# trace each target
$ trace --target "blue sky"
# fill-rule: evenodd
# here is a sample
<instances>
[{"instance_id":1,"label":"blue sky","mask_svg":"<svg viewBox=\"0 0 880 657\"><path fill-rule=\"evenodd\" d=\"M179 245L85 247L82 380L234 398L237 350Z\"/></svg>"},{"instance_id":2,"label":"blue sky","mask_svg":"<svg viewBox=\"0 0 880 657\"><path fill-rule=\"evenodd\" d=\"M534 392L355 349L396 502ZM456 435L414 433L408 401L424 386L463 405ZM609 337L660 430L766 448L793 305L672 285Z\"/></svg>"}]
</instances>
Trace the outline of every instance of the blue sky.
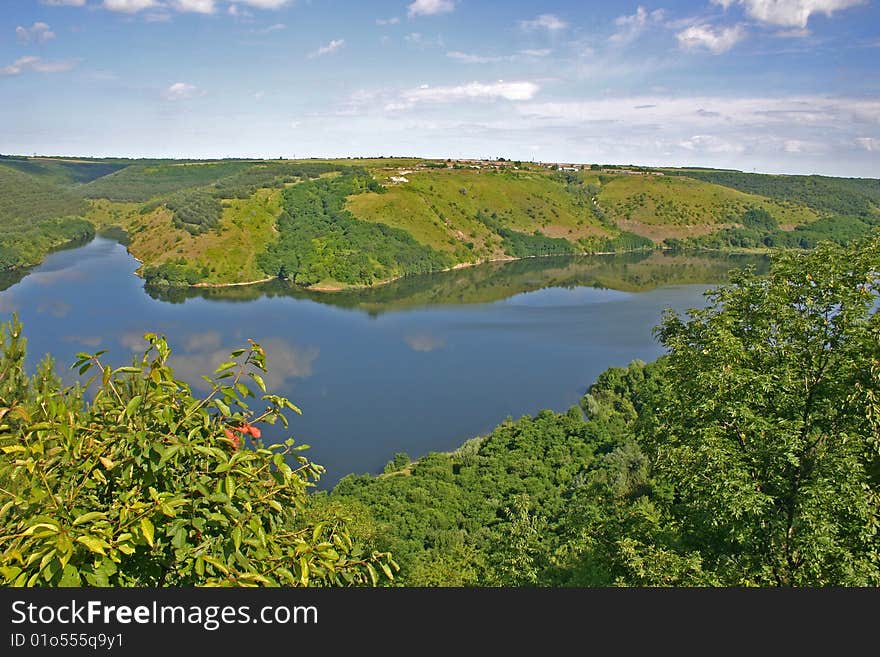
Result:
<instances>
[{"instance_id":1,"label":"blue sky","mask_svg":"<svg viewBox=\"0 0 880 657\"><path fill-rule=\"evenodd\" d=\"M642 2L438 0L3 0L0 9L0 153L154 157L278 157L408 155L427 157L505 157L524 160L716 166L770 172L880 176L880 14L877 0L663 0Z\"/></svg>"}]
</instances>

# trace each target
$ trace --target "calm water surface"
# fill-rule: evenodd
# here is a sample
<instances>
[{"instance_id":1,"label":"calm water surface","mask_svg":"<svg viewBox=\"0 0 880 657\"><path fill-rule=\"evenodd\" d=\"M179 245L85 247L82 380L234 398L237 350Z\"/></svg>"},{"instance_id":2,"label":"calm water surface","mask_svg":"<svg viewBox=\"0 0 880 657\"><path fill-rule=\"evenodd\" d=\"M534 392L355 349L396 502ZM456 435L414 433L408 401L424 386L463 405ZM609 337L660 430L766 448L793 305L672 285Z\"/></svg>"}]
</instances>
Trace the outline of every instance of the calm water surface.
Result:
<instances>
[{"instance_id":1,"label":"calm water surface","mask_svg":"<svg viewBox=\"0 0 880 657\"><path fill-rule=\"evenodd\" d=\"M681 310L703 304L702 292L731 268L757 261L746 259L669 256L660 253L599 258L550 258L482 266L404 281L359 293L307 294L279 284L197 293L185 291L152 298L133 274L139 264L118 244L100 237L83 247L55 253L21 280L0 293L0 321L17 312L24 324L31 368L47 352L54 354L67 382L75 380L68 367L78 351L110 350L105 359L116 366L128 363L133 353L143 349L145 331L167 335L175 355L172 361L180 377L195 385L249 337L265 346L269 362L268 386L301 406L305 415L291 418L289 434L279 425L264 432L271 441L291 436L312 445L311 458L327 468L324 486L351 472L377 472L399 450L416 457L432 450L452 450L469 437L485 433L508 416L517 417L547 408L562 410L576 404L591 382L607 367L656 358L662 351L650 332L666 307Z\"/></svg>"}]
</instances>

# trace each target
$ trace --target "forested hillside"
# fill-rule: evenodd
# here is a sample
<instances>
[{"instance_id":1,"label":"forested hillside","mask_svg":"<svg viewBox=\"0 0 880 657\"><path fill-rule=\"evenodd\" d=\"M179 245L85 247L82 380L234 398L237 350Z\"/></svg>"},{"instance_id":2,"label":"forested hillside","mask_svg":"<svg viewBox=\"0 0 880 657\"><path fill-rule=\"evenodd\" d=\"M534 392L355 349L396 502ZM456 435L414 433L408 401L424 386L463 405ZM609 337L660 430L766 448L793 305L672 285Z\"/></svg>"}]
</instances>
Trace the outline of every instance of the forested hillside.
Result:
<instances>
[{"instance_id":1,"label":"forested hillside","mask_svg":"<svg viewBox=\"0 0 880 657\"><path fill-rule=\"evenodd\" d=\"M880 223L880 180L812 176L775 176L703 169L658 169L596 165L567 167L505 161L392 159L191 161L4 157L0 158L0 267L8 269L38 263L50 249L105 229L122 238L130 252L145 264L140 273L153 288L247 283L277 277L319 290L371 286L404 276L484 262L541 256L691 249L746 251L813 248L824 239L844 245L865 235Z\"/></svg>"},{"instance_id":2,"label":"forested hillside","mask_svg":"<svg viewBox=\"0 0 880 657\"><path fill-rule=\"evenodd\" d=\"M0 271L37 264L49 250L68 242L89 238L94 234L94 227L82 218L87 209L87 204L75 194L57 186L21 172L4 164L5 160L0 160Z\"/></svg>"},{"instance_id":3,"label":"forested hillside","mask_svg":"<svg viewBox=\"0 0 880 657\"><path fill-rule=\"evenodd\" d=\"M747 272L708 294L709 308L664 318L656 333L670 353L656 362L607 371L593 384L579 409L505 422L486 437L473 439L451 454L433 453L414 462L404 453L393 457L382 476L350 476L340 482L331 496L371 517L377 525L370 538L377 547L391 550L401 565L400 581L409 585L601 585L823 586L880 584L880 506L880 314L880 237L845 249L826 243L808 255L778 254L766 279Z\"/></svg>"}]
</instances>

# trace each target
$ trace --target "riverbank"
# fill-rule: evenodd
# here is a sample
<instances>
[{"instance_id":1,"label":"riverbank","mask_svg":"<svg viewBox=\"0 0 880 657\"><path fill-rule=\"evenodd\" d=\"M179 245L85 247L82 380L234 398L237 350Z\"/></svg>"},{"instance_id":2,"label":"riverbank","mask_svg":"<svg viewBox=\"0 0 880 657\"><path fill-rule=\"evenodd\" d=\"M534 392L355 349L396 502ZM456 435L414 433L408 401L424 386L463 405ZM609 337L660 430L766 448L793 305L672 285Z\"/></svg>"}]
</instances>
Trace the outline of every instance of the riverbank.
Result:
<instances>
[{"instance_id":1,"label":"riverbank","mask_svg":"<svg viewBox=\"0 0 880 657\"><path fill-rule=\"evenodd\" d=\"M405 278L405 274L374 282L368 285L347 285L325 284L320 283L302 288L304 291L330 293L380 287ZM464 269L492 263L518 261L541 258L560 257L560 254L546 254L517 257L511 256L495 258L474 262L458 263L450 267L444 268L430 273L442 273ZM278 280L276 276L250 281L226 283L207 283L201 282L190 285L178 287L185 288L209 288L216 289L251 286ZM571 254L575 257L606 256L642 252L649 252L659 250L667 250L658 248L652 249L641 249L625 251L599 252Z\"/></svg>"}]
</instances>

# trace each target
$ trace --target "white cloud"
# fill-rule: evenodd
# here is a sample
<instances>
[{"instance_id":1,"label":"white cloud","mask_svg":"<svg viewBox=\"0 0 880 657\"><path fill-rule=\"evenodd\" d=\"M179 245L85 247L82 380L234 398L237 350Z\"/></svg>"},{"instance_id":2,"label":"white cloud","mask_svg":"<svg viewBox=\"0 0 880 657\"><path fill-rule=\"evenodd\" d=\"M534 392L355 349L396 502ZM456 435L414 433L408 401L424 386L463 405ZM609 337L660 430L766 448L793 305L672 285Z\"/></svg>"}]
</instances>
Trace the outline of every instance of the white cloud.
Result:
<instances>
[{"instance_id":1,"label":"white cloud","mask_svg":"<svg viewBox=\"0 0 880 657\"><path fill-rule=\"evenodd\" d=\"M811 35L811 31L806 28L792 28L794 29L781 30L774 33L774 36L781 38L803 38L807 37Z\"/></svg>"},{"instance_id":2,"label":"white cloud","mask_svg":"<svg viewBox=\"0 0 880 657\"><path fill-rule=\"evenodd\" d=\"M25 44L34 43L44 43L56 37L56 33L52 32L49 25L43 22L36 22L29 28L19 26L15 29L17 37L20 42Z\"/></svg>"},{"instance_id":3,"label":"white cloud","mask_svg":"<svg viewBox=\"0 0 880 657\"><path fill-rule=\"evenodd\" d=\"M515 55L493 56L480 55L458 51L451 51L446 53L447 57L462 63L471 64L482 64L495 63L509 61L520 61L524 58L546 57L552 53L551 49L528 49L519 51Z\"/></svg>"},{"instance_id":4,"label":"white cloud","mask_svg":"<svg viewBox=\"0 0 880 657\"><path fill-rule=\"evenodd\" d=\"M268 34L279 31L283 31L287 28L286 24L280 23L276 23L263 28L252 30L253 33L258 34Z\"/></svg>"},{"instance_id":5,"label":"white cloud","mask_svg":"<svg viewBox=\"0 0 880 657\"><path fill-rule=\"evenodd\" d=\"M95 335L86 335L82 336L76 335L66 335L61 338L65 342L79 344L87 347L96 348L103 342L103 337Z\"/></svg>"},{"instance_id":6,"label":"white cloud","mask_svg":"<svg viewBox=\"0 0 880 657\"><path fill-rule=\"evenodd\" d=\"M204 95L204 91L200 90L197 86L182 82L178 82L169 86L161 95L167 100L174 101L193 98Z\"/></svg>"},{"instance_id":7,"label":"white cloud","mask_svg":"<svg viewBox=\"0 0 880 657\"><path fill-rule=\"evenodd\" d=\"M726 9L733 4L743 5L748 16L759 21L786 27L805 28L811 16L820 13L830 17L837 11L864 4L868 0L711 0L713 4L720 5Z\"/></svg>"},{"instance_id":8,"label":"white cloud","mask_svg":"<svg viewBox=\"0 0 880 657\"><path fill-rule=\"evenodd\" d=\"M431 335L413 335L409 336L405 336L404 340L411 349L417 352L428 353L441 348L446 345L446 340L442 338L438 338Z\"/></svg>"},{"instance_id":9,"label":"white cloud","mask_svg":"<svg viewBox=\"0 0 880 657\"><path fill-rule=\"evenodd\" d=\"M519 107L523 114L564 125L583 123L616 123L633 127L646 127L655 129L658 125L670 130L677 125L691 127L699 120L701 129L731 129L737 126L753 128L769 128L780 131L788 127L800 129L838 127L855 123L880 124L880 99L874 100L817 96L757 97L694 96L684 97L645 96L524 104Z\"/></svg>"},{"instance_id":10,"label":"white cloud","mask_svg":"<svg viewBox=\"0 0 880 657\"><path fill-rule=\"evenodd\" d=\"M40 0L41 4L51 6L72 6L81 7L85 5L85 0Z\"/></svg>"},{"instance_id":11,"label":"white cloud","mask_svg":"<svg viewBox=\"0 0 880 657\"><path fill-rule=\"evenodd\" d=\"M426 37L421 33L417 32L413 32L405 35L404 40L409 43L425 48L434 47L443 47L444 43L442 38L438 36L434 38Z\"/></svg>"},{"instance_id":12,"label":"white cloud","mask_svg":"<svg viewBox=\"0 0 880 657\"><path fill-rule=\"evenodd\" d=\"M134 13L159 6L157 0L104 0L103 7L108 10L116 12L129 13Z\"/></svg>"},{"instance_id":13,"label":"white cloud","mask_svg":"<svg viewBox=\"0 0 880 657\"><path fill-rule=\"evenodd\" d=\"M617 30L608 40L615 45L625 45L637 39L648 27L651 23L659 23L664 18L664 11L660 9L649 12L642 6L639 6L635 14L631 15L623 15L615 19L615 23Z\"/></svg>"},{"instance_id":14,"label":"white cloud","mask_svg":"<svg viewBox=\"0 0 880 657\"><path fill-rule=\"evenodd\" d=\"M387 19L376 19L376 25L380 26L395 25L400 22L400 17L392 17Z\"/></svg>"},{"instance_id":15,"label":"white cloud","mask_svg":"<svg viewBox=\"0 0 880 657\"><path fill-rule=\"evenodd\" d=\"M259 9L268 9L273 10L278 9L290 3L291 0L237 0L237 1Z\"/></svg>"},{"instance_id":16,"label":"white cloud","mask_svg":"<svg viewBox=\"0 0 880 657\"><path fill-rule=\"evenodd\" d=\"M177 352L171 355L170 363L178 376L195 387L202 389L209 387L200 376L212 371L221 363L229 359L229 351L240 345L231 345L223 346L223 340L218 332L192 334L184 343L184 353ZM268 387L275 390L297 379L303 379L313 376L315 362L321 353L319 347L301 347L291 344L285 339L269 337L260 341L270 365L270 372L264 376ZM132 333L123 337L123 345L134 351L144 351L142 339Z\"/></svg>"},{"instance_id":17,"label":"white cloud","mask_svg":"<svg viewBox=\"0 0 880 657\"><path fill-rule=\"evenodd\" d=\"M103 0L103 8L112 11L132 14L149 9L165 7L169 6L178 11L206 14L211 14L216 11L218 0L167 0L163 1L157 0ZM235 16L248 15L245 11L239 9L238 4L247 5L259 9L274 10L286 6L292 0L235 0L236 4L231 4L227 10L230 15ZM84 6L83 2L76 6Z\"/></svg>"},{"instance_id":18,"label":"white cloud","mask_svg":"<svg viewBox=\"0 0 880 657\"><path fill-rule=\"evenodd\" d=\"M518 22L521 28L528 31L541 29L551 31L558 31L568 27L566 23L554 14L542 14L531 20L525 20Z\"/></svg>"},{"instance_id":19,"label":"white cloud","mask_svg":"<svg viewBox=\"0 0 880 657\"><path fill-rule=\"evenodd\" d=\"M447 57L463 63L481 64L498 62L502 60L502 58L494 56L484 56L456 51L451 51L446 53Z\"/></svg>"},{"instance_id":20,"label":"white cloud","mask_svg":"<svg viewBox=\"0 0 880 657\"><path fill-rule=\"evenodd\" d=\"M687 150L715 154L738 154L744 152L745 148L741 143L737 143L711 135L694 135L680 142L678 145Z\"/></svg>"},{"instance_id":21,"label":"white cloud","mask_svg":"<svg viewBox=\"0 0 880 657\"><path fill-rule=\"evenodd\" d=\"M679 45L683 50L707 50L715 54L720 54L729 50L740 41L746 37L746 30L740 25L729 27L721 27L716 29L708 25L694 25L676 34Z\"/></svg>"},{"instance_id":22,"label":"white cloud","mask_svg":"<svg viewBox=\"0 0 880 657\"><path fill-rule=\"evenodd\" d=\"M880 152L880 139L876 138L866 137L861 137L856 139L855 140L856 144L863 149L870 152Z\"/></svg>"},{"instance_id":23,"label":"white cloud","mask_svg":"<svg viewBox=\"0 0 880 657\"><path fill-rule=\"evenodd\" d=\"M337 40L332 40L327 44L308 54L307 57L311 59L322 56L335 53L343 47L345 43L344 39L339 39Z\"/></svg>"},{"instance_id":24,"label":"white cloud","mask_svg":"<svg viewBox=\"0 0 880 657\"><path fill-rule=\"evenodd\" d=\"M78 64L78 60L45 60L39 57L29 56L25 56L20 58L10 65L0 68L0 77L16 76L28 70L35 72L47 74L65 72L71 70Z\"/></svg>"},{"instance_id":25,"label":"white cloud","mask_svg":"<svg viewBox=\"0 0 880 657\"><path fill-rule=\"evenodd\" d=\"M71 304L59 299L49 299L49 300L41 302L37 305L37 312L41 314L49 314L56 318L63 318L67 316L72 308Z\"/></svg>"},{"instance_id":26,"label":"white cloud","mask_svg":"<svg viewBox=\"0 0 880 657\"><path fill-rule=\"evenodd\" d=\"M494 83L488 83L472 82L465 85L432 87L426 84L414 89L407 90L401 93L399 100L388 104L386 108L392 110L406 109L418 103L426 102L431 103L445 103L464 100L497 100L520 101L531 100L541 88L533 82L523 81L509 82L499 81Z\"/></svg>"},{"instance_id":27,"label":"white cloud","mask_svg":"<svg viewBox=\"0 0 880 657\"><path fill-rule=\"evenodd\" d=\"M455 9L455 4L453 0L416 0L408 6L408 16L413 17L423 15L428 16L451 12Z\"/></svg>"},{"instance_id":28,"label":"white cloud","mask_svg":"<svg viewBox=\"0 0 880 657\"><path fill-rule=\"evenodd\" d=\"M214 13L215 9L215 0L173 0L172 5L177 11L208 14Z\"/></svg>"}]
</instances>

